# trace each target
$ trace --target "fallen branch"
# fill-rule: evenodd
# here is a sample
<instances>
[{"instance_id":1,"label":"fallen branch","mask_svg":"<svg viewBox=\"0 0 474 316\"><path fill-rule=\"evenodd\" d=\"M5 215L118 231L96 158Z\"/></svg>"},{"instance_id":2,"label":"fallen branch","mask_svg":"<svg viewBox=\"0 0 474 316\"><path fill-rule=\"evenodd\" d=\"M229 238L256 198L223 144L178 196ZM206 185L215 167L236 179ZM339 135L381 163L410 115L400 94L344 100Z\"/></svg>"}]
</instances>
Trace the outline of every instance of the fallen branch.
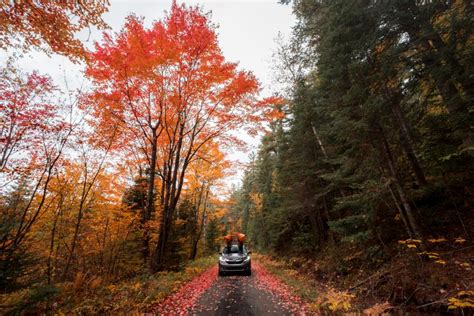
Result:
<instances>
[{"instance_id":1,"label":"fallen branch","mask_svg":"<svg viewBox=\"0 0 474 316\"><path fill-rule=\"evenodd\" d=\"M389 271L386 271L382 273L381 272L377 272L372 275L369 277L361 281L355 285L349 288L348 287L348 291L350 291L366 283L372 279L376 278L374 277L379 277L379 278L389 273Z\"/></svg>"},{"instance_id":2,"label":"fallen branch","mask_svg":"<svg viewBox=\"0 0 474 316\"><path fill-rule=\"evenodd\" d=\"M460 249L455 249L455 250L444 253L442 253L442 255L446 255L461 251L468 249L473 248L474 246L466 246L468 247L458 248Z\"/></svg>"},{"instance_id":3,"label":"fallen branch","mask_svg":"<svg viewBox=\"0 0 474 316\"><path fill-rule=\"evenodd\" d=\"M437 303L439 303L447 300L447 298L443 298L443 299L438 300L425 304L421 305L416 307L417 309L420 308L436 304Z\"/></svg>"}]
</instances>

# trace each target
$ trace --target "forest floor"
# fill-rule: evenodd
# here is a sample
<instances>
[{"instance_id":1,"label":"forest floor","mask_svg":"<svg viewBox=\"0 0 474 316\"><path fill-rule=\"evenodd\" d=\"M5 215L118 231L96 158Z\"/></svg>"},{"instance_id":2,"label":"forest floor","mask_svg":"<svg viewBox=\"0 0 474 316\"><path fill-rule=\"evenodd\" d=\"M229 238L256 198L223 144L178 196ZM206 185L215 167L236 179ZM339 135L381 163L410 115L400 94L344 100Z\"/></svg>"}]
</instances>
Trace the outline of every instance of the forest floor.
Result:
<instances>
[{"instance_id":1,"label":"forest floor","mask_svg":"<svg viewBox=\"0 0 474 316\"><path fill-rule=\"evenodd\" d=\"M318 259L297 257L289 258L275 258L260 254L254 254L252 260L252 276L235 275L218 278L216 256L202 258L188 264L181 272L162 272L152 275L145 275L115 283L100 282L98 278L88 278L80 275L72 282L28 289L0 296L0 314L113 314L122 313L156 315L321 315L352 312L374 315L385 313L403 313L408 312L412 315L438 315L453 311L455 315L474 315L474 274L471 269L474 264L474 246L465 242L438 239L423 259L410 242L400 243L397 255L392 256L391 260L375 265L353 250L340 248L338 252L322 252Z\"/></svg>"},{"instance_id":2,"label":"forest floor","mask_svg":"<svg viewBox=\"0 0 474 316\"><path fill-rule=\"evenodd\" d=\"M207 274L216 264L216 256L208 256L188 263L179 271L165 271L154 274L144 273L131 278L115 281L109 281L93 275L78 273L73 281L53 284L40 284L36 286L5 294L0 294L0 315L43 315L47 314L58 315L98 315L139 314L164 300L171 294L186 286L189 282L198 278L204 282L200 287L205 288L207 279L211 281Z\"/></svg>"},{"instance_id":3,"label":"forest floor","mask_svg":"<svg viewBox=\"0 0 474 316\"><path fill-rule=\"evenodd\" d=\"M274 274L292 289L296 295L302 298L313 312L330 313L337 311L342 312L354 312L367 314L396 313L410 313L410 315L443 315L449 312L461 315L474 315L474 274L471 269L474 264L474 247L466 245L448 248L444 245L430 251L423 258L415 249L402 246L398 254L383 264L371 265L348 249L341 249L336 253L326 253L319 259L292 258L287 260L275 259L268 256L259 256L259 260L263 263L270 273Z\"/></svg>"},{"instance_id":4,"label":"forest floor","mask_svg":"<svg viewBox=\"0 0 474 316\"><path fill-rule=\"evenodd\" d=\"M371 315L386 313L409 313L413 315L443 315L449 312L461 315L469 315L472 311L474 276L471 270L471 264L474 257L474 247L462 245L449 251L429 252L433 258L417 259L418 255L413 248L402 245L399 255L375 269L371 269L367 264L357 267L357 254L348 256L349 250L338 252L347 256L338 258L336 254L326 254L324 261L320 261L297 258L286 260L276 259L263 255L254 255L252 266L253 273L251 277L237 275L218 278L216 265L209 269L151 308L149 312L153 314L175 315L313 315L356 312Z\"/></svg>"}]
</instances>

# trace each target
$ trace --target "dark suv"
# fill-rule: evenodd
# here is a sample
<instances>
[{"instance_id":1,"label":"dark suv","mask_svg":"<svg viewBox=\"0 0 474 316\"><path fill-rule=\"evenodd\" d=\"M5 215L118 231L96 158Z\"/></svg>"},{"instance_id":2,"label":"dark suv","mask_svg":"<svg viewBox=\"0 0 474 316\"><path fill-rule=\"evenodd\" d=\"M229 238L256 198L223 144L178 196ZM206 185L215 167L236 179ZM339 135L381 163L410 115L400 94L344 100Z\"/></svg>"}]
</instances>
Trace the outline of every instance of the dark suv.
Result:
<instances>
[{"instance_id":1,"label":"dark suv","mask_svg":"<svg viewBox=\"0 0 474 316\"><path fill-rule=\"evenodd\" d=\"M219 262L219 276L222 276L230 272L242 272L246 275L251 276L251 260L250 256L251 252L244 246L240 246L237 244L233 244L225 247L220 253Z\"/></svg>"}]
</instances>

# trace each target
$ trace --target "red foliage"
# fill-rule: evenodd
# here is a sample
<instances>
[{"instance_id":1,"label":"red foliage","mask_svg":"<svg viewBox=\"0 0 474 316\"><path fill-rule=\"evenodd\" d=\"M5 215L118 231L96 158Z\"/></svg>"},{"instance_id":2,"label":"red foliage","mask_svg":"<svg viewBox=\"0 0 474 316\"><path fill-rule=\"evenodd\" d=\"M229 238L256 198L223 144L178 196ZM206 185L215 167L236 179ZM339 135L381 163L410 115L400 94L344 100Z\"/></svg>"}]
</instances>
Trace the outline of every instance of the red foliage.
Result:
<instances>
[{"instance_id":1,"label":"red foliage","mask_svg":"<svg viewBox=\"0 0 474 316\"><path fill-rule=\"evenodd\" d=\"M216 30L208 15L202 13L198 7L188 7L174 3L168 15L164 20L154 22L151 28L146 29L142 19L132 15L128 17L122 31L114 35L105 34L102 42L95 45L95 51L89 55L86 74L93 81L94 91L84 106L93 108L93 116L97 119L96 126L106 134L118 126L123 145L142 136L145 142L151 137L151 129L155 129L158 134L162 131L159 143L174 142L170 138L179 128L180 124L184 124L187 138L191 138L196 148L208 140L218 138L231 130L255 127L256 123L275 119L279 114L273 107L281 103L281 99L275 97L258 100L257 95L260 90L258 81L251 72L238 70L237 63L226 62L219 47ZM220 138L220 142L233 137L229 135Z\"/></svg>"},{"instance_id":2,"label":"red foliage","mask_svg":"<svg viewBox=\"0 0 474 316\"><path fill-rule=\"evenodd\" d=\"M0 171L14 170L19 171L20 166L25 166L32 162L39 152L43 150L46 134L56 133L63 126L57 122L57 109L51 100L51 94L55 89L49 77L40 75L35 72L28 74L23 74L13 68L12 64L8 64L5 68L1 69L0 86Z\"/></svg>"},{"instance_id":3,"label":"red foliage","mask_svg":"<svg viewBox=\"0 0 474 316\"><path fill-rule=\"evenodd\" d=\"M161 303L153 308L152 312L153 312L159 315L187 315L187 311L192 307L203 293L216 281L217 275L217 266L214 266L195 278L191 281L182 287L176 292L169 296Z\"/></svg>"}]
</instances>

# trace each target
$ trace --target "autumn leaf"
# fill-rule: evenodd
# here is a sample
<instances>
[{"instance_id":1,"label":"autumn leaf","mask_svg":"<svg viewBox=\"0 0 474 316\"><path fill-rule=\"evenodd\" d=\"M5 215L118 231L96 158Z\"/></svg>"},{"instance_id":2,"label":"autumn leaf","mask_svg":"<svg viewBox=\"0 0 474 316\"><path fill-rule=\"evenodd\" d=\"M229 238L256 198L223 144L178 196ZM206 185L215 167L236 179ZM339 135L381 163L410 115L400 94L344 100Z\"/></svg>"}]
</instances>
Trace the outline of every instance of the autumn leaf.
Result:
<instances>
[{"instance_id":1,"label":"autumn leaf","mask_svg":"<svg viewBox=\"0 0 474 316\"><path fill-rule=\"evenodd\" d=\"M441 237L442 238L429 239L427 240L431 243L437 243L446 242L447 240L445 238Z\"/></svg>"},{"instance_id":2,"label":"autumn leaf","mask_svg":"<svg viewBox=\"0 0 474 316\"><path fill-rule=\"evenodd\" d=\"M15 47L27 51L34 46L48 53L58 53L70 57L74 61L85 58L85 50L81 41L75 37L75 34L85 28L94 26L100 29L108 27L100 16L108 11L108 1L104 0L86 2L80 1L12 1L1 4L0 11L0 48Z\"/></svg>"}]
</instances>

